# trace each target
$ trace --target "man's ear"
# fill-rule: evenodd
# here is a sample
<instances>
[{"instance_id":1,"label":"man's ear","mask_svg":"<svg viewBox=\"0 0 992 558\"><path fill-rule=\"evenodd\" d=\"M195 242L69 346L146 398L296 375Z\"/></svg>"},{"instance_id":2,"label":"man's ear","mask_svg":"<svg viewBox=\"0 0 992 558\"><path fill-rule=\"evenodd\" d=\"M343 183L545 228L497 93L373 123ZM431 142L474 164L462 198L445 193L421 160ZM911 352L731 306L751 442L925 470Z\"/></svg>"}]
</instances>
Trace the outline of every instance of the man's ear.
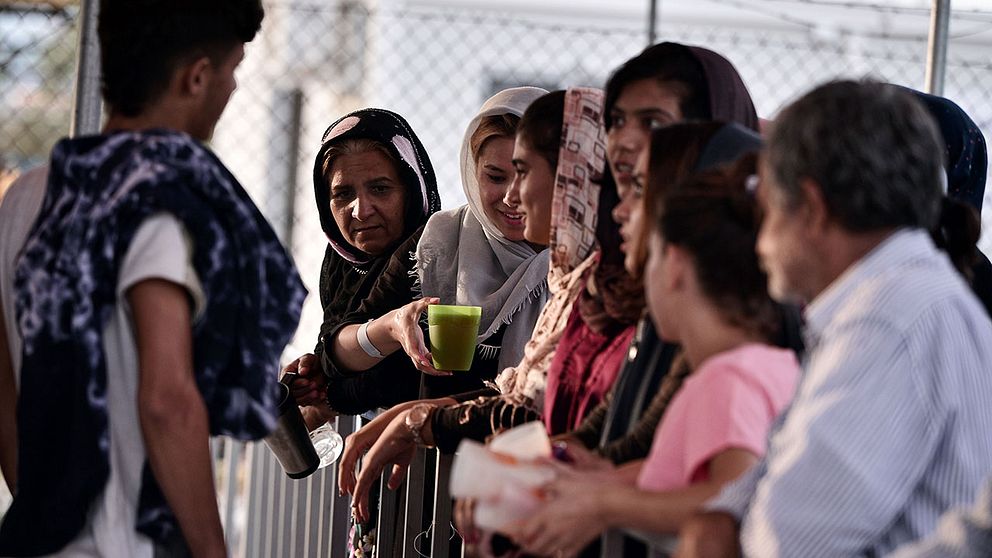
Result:
<instances>
[{"instance_id":1,"label":"man's ear","mask_svg":"<svg viewBox=\"0 0 992 558\"><path fill-rule=\"evenodd\" d=\"M817 232L823 232L830 224L832 220L829 209L821 188L815 180L808 178L804 178L800 180L800 187L803 193L803 201L801 211L804 213L803 218L808 225L810 230Z\"/></svg>"},{"instance_id":2,"label":"man's ear","mask_svg":"<svg viewBox=\"0 0 992 558\"><path fill-rule=\"evenodd\" d=\"M203 56L181 66L178 71L178 82L179 92L184 96L189 96L198 97L204 94L209 86L211 76L212 64L208 56Z\"/></svg>"}]
</instances>

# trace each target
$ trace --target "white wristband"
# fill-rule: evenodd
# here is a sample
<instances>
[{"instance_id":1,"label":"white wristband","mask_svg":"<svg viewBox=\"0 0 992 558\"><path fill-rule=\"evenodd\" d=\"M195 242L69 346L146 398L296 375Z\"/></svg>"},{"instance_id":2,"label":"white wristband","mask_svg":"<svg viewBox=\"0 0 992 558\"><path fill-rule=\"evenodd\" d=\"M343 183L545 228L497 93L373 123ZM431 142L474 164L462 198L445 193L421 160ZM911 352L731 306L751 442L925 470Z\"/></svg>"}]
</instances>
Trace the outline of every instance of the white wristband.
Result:
<instances>
[{"instance_id":1,"label":"white wristband","mask_svg":"<svg viewBox=\"0 0 992 558\"><path fill-rule=\"evenodd\" d=\"M360 326L357 333L357 341L361 347L369 357L380 359L386 357L375 346L370 339L367 332L369 325L373 320L370 320Z\"/></svg>"}]
</instances>

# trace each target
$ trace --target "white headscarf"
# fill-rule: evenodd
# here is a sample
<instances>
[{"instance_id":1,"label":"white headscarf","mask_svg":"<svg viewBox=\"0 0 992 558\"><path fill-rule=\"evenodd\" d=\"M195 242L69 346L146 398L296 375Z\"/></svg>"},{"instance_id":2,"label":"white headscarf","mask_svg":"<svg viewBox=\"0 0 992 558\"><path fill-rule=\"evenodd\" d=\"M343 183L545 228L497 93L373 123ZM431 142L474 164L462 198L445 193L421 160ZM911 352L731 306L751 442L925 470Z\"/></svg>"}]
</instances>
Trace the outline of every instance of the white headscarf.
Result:
<instances>
[{"instance_id":1,"label":"white headscarf","mask_svg":"<svg viewBox=\"0 0 992 558\"><path fill-rule=\"evenodd\" d=\"M547 299L547 277L549 269L549 253L546 249L539 252L525 242L508 240L487 216L482 201L475 159L471 151L470 140L484 117L509 114L521 116L530 103L548 92L536 87L520 87L501 91L485 102L466 130L460 156L462 183L468 204L457 209L440 212L431 217L425 228L417 249L418 272L423 296L440 298L442 304L474 305L483 307L478 342L484 342L506 323L498 364L500 370L519 363L539 314Z\"/></svg>"}]
</instances>

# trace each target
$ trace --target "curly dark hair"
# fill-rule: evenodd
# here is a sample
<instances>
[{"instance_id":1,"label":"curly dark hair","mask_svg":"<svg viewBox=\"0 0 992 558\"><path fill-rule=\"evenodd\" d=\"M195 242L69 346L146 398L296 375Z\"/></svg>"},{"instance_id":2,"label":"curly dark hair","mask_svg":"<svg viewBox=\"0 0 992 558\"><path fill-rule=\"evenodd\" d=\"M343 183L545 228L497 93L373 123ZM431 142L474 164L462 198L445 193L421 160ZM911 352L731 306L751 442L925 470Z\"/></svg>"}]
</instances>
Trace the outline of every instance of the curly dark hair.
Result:
<instances>
[{"instance_id":1,"label":"curly dark hair","mask_svg":"<svg viewBox=\"0 0 992 558\"><path fill-rule=\"evenodd\" d=\"M139 114L166 90L173 72L178 65L203 56L218 64L237 46L252 40L260 28L264 13L260 0L103 0L100 7L98 32L101 51L102 89L104 100L114 112L131 117Z\"/></svg>"}]
</instances>

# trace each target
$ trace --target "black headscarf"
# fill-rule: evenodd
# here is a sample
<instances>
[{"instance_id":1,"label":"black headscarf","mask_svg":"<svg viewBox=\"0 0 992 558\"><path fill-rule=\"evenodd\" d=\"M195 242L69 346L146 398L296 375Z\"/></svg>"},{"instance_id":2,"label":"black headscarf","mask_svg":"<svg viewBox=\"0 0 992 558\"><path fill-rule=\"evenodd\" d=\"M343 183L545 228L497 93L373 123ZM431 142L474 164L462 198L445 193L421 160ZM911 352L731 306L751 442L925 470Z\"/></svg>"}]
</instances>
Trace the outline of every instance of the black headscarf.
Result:
<instances>
[{"instance_id":1,"label":"black headscarf","mask_svg":"<svg viewBox=\"0 0 992 558\"><path fill-rule=\"evenodd\" d=\"M322 228L329 242L322 268L320 289L325 322L321 329L324 334L336 326L339 320L365 297L384 268L396 246L377 256L371 256L359 250L347 241L331 214L329 188L323 173L323 162L329 148L349 139L366 139L378 142L387 148L397 162L396 171L406 189L407 198L403 234L398 244L401 244L421 229L431 215L440 210L440 201L435 174L426 150L407 122L399 115L386 110L370 108L353 112L334 122L325 132L315 161L313 174L315 198Z\"/></svg>"},{"instance_id":2,"label":"black headscarf","mask_svg":"<svg viewBox=\"0 0 992 558\"><path fill-rule=\"evenodd\" d=\"M942 238L948 231L959 229L960 225L980 216L987 177L988 162L986 141L977 125L956 103L945 98L910 90L925 106L937 123L945 145L945 169L947 181L947 198L944 204L940 234L934 234L939 245L945 244L947 239ZM973 290L989 314L992 315L992 264L982 252L975 248L965 261L973 262L968 273L968 264L955 261L955 265L965 269ZM968 209L960 204L972 207L978 215L974 217L963 214ZM972 239L978 237L978 231L968 231ZM955 254L951 254L952 260L957 259ZM954 202L960 202L956 208Z\"/></svg>"},{"instance_id":3,"label":"black headscarf","mask_svg":"<svg viewBox=\"0 0 992 558\"><path fill-rule=\"evenodd\" d=\"M739 124L753 131L759 131L759 122L753 102L743 81L733 64L723 56L706 48L693 46L686 47L701 65L707 81L710 112L710 120Z\"/></svg>"},{"instance_id":4,"label":"black headscarf","mask_svg":"<svg viewBox=\"0 0 992 558\"><path fill-rule=\"evenodd\" d=\"M759 151L762 146L762 140L758 134L738 124L729 123L722 126L711 136L701 151L693 170L697 172L715 168L721 165L731 163L739 159L745 154Z\"/></svg>"},{"instance_id":5,"label":"black headscarf","mask_svg":"<svg viewBox=\"0 0 992 558\"><path fill-rule=\"evenodd\" d=\"M425 224L430 215L440 210L441 205L435 174L426 150L407 122L399 115L387 110L370 108L356 111L341 118L328 127L322 138L322 144L315 161L314 170L314 189L321 225L333 249L344 259L354 264L366 264L376 259L359 250L346 241L330 212L329 188L323 175L323 160L329 148L349 139L366 139L378 142L387 148L398 163L396 169L402 182L407 188L407 198L403 239Z\"/></svg>"},{"instance_id":6,"label":"black headscarf","mask_svg":"<svg viewBox=\"0 0 992 558\"><path fill-rule=\"evenodd\" d=\"M955 103L948 99L916 91L912 91L928 110L937 123L945 143L945 166L948 183L947 193L950 198L964 202L981 212L987 176L987 148L985 138L976 123Z\"/></svg>"},{"instance_id":7,"label":"black headscarf","mask_svg":"<svg viewBox=\"0 0 992 558\"><path fill-rule=\"evenodd\" d=\"M383 384L376 379L375 369L409 365L409 359L396 361L393 354L367 373L347 378L332 374L334 364L325 350L325 339L331 339L343 323L344 318L359 307L393 257L413 265L409 255L398 253L412 251L429 217L441 209L435 174L426 150L405 119L387 110L370 108L353 112L334 122L325 132L314 165L314 191L321 224L328 240L321 272L319 289L324 318L315 352L321 359L322 368L332 377L328 390L330 403L336 410L347 413L357 413L390 401L415 396L419 380L417 374L409 374L409 386L395 380L391 385L396 393L382 394ZM403 234L397 245L374 257L360 251L346 240L331 214L329 188L323 173L323 162L329 148L347 139L366 139L375 141L386 147L396 161L396 170L407 192Z\"/></svg>"}]
</instances>

